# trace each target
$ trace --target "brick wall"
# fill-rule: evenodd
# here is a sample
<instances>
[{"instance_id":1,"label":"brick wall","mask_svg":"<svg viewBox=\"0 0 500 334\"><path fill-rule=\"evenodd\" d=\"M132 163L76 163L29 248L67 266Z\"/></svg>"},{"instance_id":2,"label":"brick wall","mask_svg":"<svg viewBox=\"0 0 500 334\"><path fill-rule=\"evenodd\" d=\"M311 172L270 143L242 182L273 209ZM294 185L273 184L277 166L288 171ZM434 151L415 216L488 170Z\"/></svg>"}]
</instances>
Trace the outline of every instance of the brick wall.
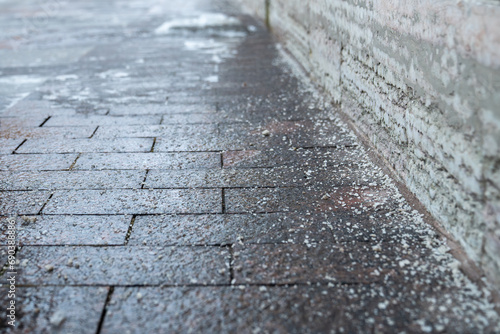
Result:
<instances>
[{"instance_id":1,"label":"brick wall","mask_svg":"<svg viewBox=\"0 0 500 334\"><path fill-rule=\"evenodd\" d=\"M268 23L283 44L310 73L313 80L327 91L336 102L340 102L343 110L389 162L409 188L438 220L463 246L471 258L479 264L496 286L500 287L500 5L498 1L391 0L360 1L356 0L238 0Z\"/></svg>"}]
</instances>

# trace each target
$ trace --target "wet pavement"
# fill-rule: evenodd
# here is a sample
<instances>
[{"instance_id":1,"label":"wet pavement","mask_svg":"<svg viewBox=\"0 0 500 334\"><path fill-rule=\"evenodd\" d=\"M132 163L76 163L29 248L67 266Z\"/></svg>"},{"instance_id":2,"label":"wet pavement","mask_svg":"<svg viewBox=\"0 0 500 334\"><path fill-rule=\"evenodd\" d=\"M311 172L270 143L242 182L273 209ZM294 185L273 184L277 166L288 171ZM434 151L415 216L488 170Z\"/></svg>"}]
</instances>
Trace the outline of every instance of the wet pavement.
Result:
<instances>
[{"instance_id":1,"label":"wet pavement","mask_svg":"<svg viewBox=\"0 0 500 334\"><path fill-rule=\"evenodd\" d=\"M0 1L0 259L4 264L0 301L4 310L9 303L8 226L13 218L16 226L16 327L9 326L6 312L0 318L0 332L11 333L370 333L386 332L425 333L500 333L500 319L489 299L488 292L467 279L443 238L427 224L383 171L369 159L368 152L339 118L336 107L322 101L274 41L262 23L245 14L235 5L221 0L23 1Z\"/></svg>"}]
</instances>

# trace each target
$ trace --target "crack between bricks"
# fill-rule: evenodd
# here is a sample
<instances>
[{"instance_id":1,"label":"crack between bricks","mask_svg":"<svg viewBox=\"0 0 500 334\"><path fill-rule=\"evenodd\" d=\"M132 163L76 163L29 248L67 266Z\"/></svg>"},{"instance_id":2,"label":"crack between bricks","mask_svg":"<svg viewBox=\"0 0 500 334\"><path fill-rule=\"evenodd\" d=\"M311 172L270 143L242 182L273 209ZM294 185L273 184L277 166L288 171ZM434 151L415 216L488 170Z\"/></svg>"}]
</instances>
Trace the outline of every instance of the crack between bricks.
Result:
<instances>
[{"instance_id":1,"label":"crack between bricks","mask_svg":"<svg viewBox=\"0 0 500 334\"><path fill-rule=\"evenodd\" d=\"M230 285L233 285L233 281L235 280L234 275L234 249L233 251L234 244L231 244L229 247L229 275L230 275L229 279Z\"/></svg>"},{"instance_id":2,"label":"crack between bricks","mask_svg":"<svg viewBox=\"0 0 500 334\"><path fill-rule=\"evenodd\" d=\"M150 153L153 153L154 151L155 146L157 139L157 137L154 137L153 139L153 143L151 148Z\"/></svg>"},{"instance_id":3,"label":"crack between bricks","mask_svg":"<svg viewBox=\"0 0 500 334\"><path fill-rule=\"evenodd\" d=\"M12 152L12 154L17 154L16 152L27 140L28 139L24 139Z\"/></svg>"},{"instance_id":4,"label":"crack between bricks","mask_svg":"<svg viewBox=\"0 0 500 334\"><path fill-rule=\"evenodd\" d=\"M43 125L53 116L48 116L39 126L39 127L43 127Z\"/></svg>"},{"instance_id":5,"label":"crack between bricks","mask_svg":"<svg viewBox=\"0 0 500 334\"><path fill-rule=\"evenodd\" d=\"M141 189L145 189L146 180L149 173L150 169L146 169L146 172L143 180L141 184Z\"/></svg>"},{"instance_id":6,"label":"crack between bricks","mask_svg":"<svg viewBox=\"0 0 500 334\"><path fill-rule=\"evenodd\" d=\"M133 215L131 219L131 221L128 228L125 238L125 245L127 245L129 241L130 237L132 233L133 227L134 226L137 215Z\"/></svg>"},{"instance_id":7,"label":"crack between bricks","mask_svg":"<svg viewBox=\"0 0 500 334\"><path fill-rule=\"evenodd\" d=\"M226 209L225 194L225 188L222 188L221 191L221 213L224 214L226 213Z\"/></svg>"},{"instance_id":8,"label":"crack between bricks","mask_svg":"<svg viewBox=\"0 0 500 334\"><path fill-rule=\"evenodd\" d=\"M96 128L89 137L89 139L93 138L93 137L99 128L99 126L96 127Z\"/></svg>"},{"instance_id":9,"label":"crack between bricks","mask_svg":"<svg viewBox=\"0 0 500 334\"><path fill-rule=\"evenodd\" d=\"M98 326L96 332L96 334L100 334L102 329L107 311L107 308L112 297L114 290L115 287L114 286L110 286L107 295L106 300L104 304L102 312L100 317Z\"/></svg>"},{"instance_id":10,"label":"crack between bricks","mask_svg":"<svg viewBox=\"0 0 500 334\"><path fill-rule=\"evenodd\" d=\"M82 153L78 153L78 154L74 161L68 169L69 170L71 171L71 169L72 171L77 162L80 157L81 157Z\"/></svg>"},{"instance_id":11,"label":"crack between bricks","mask_svg":"<svg viewBox=\"0 0 500 334\"><path fill-rule=\"evenodd\" d=\"M45 207L53 196L54 194L52 193L45 202L42 206L38 213L37 214L38 216L43 214L42 213L42 212Z\"/></svg>"}]
</instances>

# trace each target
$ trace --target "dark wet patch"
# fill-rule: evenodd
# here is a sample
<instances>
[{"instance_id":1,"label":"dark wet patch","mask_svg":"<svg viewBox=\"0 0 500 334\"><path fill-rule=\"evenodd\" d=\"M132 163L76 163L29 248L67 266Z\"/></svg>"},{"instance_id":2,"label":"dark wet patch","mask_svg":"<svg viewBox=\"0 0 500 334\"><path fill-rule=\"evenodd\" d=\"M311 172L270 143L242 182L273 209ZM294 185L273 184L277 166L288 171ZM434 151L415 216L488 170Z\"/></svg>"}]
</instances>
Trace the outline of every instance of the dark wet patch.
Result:
<instances>
[{"instance_id":1,"label":"dark wet patch","mask_svg":"<svg viewBox=\"0 0 500 334\"><path fill-rule=\"evenodd\" d=\"M393 189L380 187L362 186L357 186L349 187L328 187L321 189L287 188L243 189L227 189L225 193L225 200L227 212L232 213L286 212L291 211L305 212L352 211L357 214L361 214L368 211L389 210L396 209L400 199L396 197Z\"/></svg>"},{"instance_id":2,"label":"dark wet patch","mask_svg":"<svg viewBox=\"0 0 500 334\"><path fill-rule=\"evenodd\" d=\"M397 243L385 243L381 246L382 252L374 251L374 244L333 244L329 245L321 244L315 245L307 241L303 244L285 245L237 245L234 250L234 270L235 284L277 284L348 283L360 283L365 284L377 282L396 281L413 281L418 277L427 276L432 277L427 273L423 273L419 270L403 270L408 260L407 267L417 269L430 251L424 248L414 249L407 251Z\"/></svg>"},{"instance_id":3,"label":"dark wet patch","mask_svg":"<svg viewBox=\"0 0 500 334\"><path fill-rule=\"evenodd\" d=\"M102 333L112 333L125 331L136 325L137 319L141 319L141 330L152 332L208 332L241 333L264 332L280 333L383 332L403 331L422 332L422 325L434 332L444 331L471 332L479 331L483 327L475 322L476 314L470 311L462 312L450 306L460 302L453 289L426 286L402 286L397 284L363 286L347 285L317 286L282 286L256 287L248 286L197 288L116 288L103 327Z\"/></svg>"}]
</instances>

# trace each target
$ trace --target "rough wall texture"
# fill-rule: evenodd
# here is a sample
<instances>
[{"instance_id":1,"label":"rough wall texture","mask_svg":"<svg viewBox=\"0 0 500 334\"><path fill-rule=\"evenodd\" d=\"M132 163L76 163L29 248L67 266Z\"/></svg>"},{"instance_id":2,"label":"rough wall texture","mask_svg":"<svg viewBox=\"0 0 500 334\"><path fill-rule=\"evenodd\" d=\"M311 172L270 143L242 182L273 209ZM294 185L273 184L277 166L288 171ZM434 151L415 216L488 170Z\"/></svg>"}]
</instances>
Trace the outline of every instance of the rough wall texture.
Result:
<instances>
[{"instance_id":1,"label":"rough wall texture","mask_svg":"<svg viewBox=\"0 0 500 334\"><path fill-rule=\"evenodd\" d=\"M496 1L469 1L419 0L409 1L387 0L364 1L358 0L238 0L266 21L287 48L310 73L313 80L327 91L335 101L341 102L343 110L389 161L402 179L443 226L459 240L473 260L479 263L491 280L500 288L500 3Z\"/></svg>"}]
</instances>

